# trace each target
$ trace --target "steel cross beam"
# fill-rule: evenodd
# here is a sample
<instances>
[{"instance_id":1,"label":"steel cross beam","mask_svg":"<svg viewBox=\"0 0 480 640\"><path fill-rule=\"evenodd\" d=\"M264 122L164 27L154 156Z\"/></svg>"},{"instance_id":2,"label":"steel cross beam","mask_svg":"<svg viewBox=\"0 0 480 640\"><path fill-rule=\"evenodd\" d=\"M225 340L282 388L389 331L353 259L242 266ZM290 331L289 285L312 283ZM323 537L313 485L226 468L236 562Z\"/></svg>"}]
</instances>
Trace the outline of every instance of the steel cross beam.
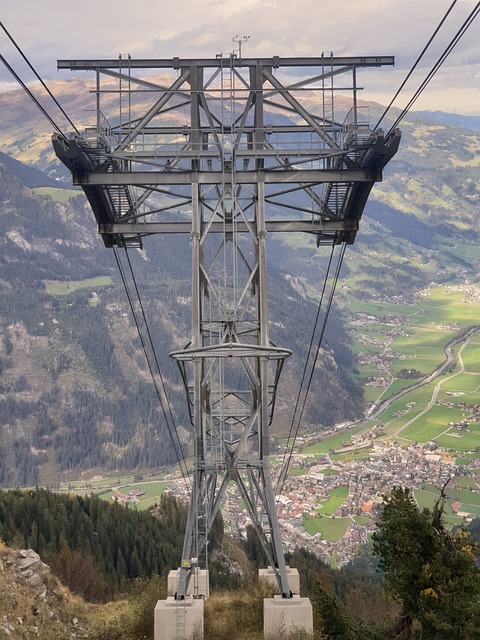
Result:
<instances>
[{"instance_id":1,"label":"steel cross beam","mask_svg":"<svg viewBox=\"0 0 480 640\"><path fill-rule=\"evenodd\" d=\"M210 59L58 61L58 68L93 71L96 76L94 115L82 136L52 137L56 154L72 172L74 183L82 187L90 203L106 246L142 246L144 237L159 233L190 233L192 250L192 330L187 348L170 354L178 363L186 391L193 430L194 452L193 485L176 599L183 599L200 563L206 564L208 532L227 492L235 484L244 501L284 597L291 597L285 564L269 466L269 433L281 369L290 352L273 345L269 337L266 274L266 237L268 232L304 232L316 234L318 244L353 243L369 192L398 148L401 133L395 131L388 137L369 129L367 113L357 105L357 69L394 64L392 57L241 58L232 55ZM349 75L350 106L339 113L335 109L336 79ZM137 70L161 71L163 75L145 79L136 75ZM111 111L112 96L118 100L118 109Z\"/></svg>"}]
</instances>

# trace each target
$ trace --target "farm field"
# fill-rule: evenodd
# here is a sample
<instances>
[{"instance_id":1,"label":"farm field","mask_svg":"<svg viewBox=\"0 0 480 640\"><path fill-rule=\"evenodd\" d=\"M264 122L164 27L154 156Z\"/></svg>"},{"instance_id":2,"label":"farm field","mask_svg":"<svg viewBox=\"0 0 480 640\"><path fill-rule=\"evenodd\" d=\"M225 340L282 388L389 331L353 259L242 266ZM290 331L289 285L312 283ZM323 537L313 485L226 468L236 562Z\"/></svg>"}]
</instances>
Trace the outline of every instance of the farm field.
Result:
<instances>
[{"instance_id":1,"label":"farm field","mask_svg":"<svg viewBox=\"0 0 480 640\"><path fill-rule=\"evenodd\" d=\"M361 354L361 362L357 363L358 373L356 377L357 381L364 384L365 399L369 402L376 402L387 399L400 390L416 382L419 378L407 380L398 376L401 369L415 369L423 375L429 374L445 360L443 349L447 343L457 335L461 328L467 328L477 323L480 316L480 304L476 302L464 302L467 292L444 286L430 289L418 298L418 305L348 301L345 306L346 311L351 314L361 313L363 320L361 325L352 326L353 341L352 348L357 355ZM480 337L466 347L466 371L480 372ZM388 387L378 387L365 384L366 379L379 376L384 377ZM382 356L385 363L385 353L392 369L388 373L383 366L378 366L374 359ZM354 322L357 316L351 315Z\"/></svg>"},{"instance_id":2,"label":"farm field","mask_svg":"<svg viewBox=\"0 0 480 640\"><path fill-rule=\"evenodd\" d=\"M466 371L472 373L480 373L480 339L470 341L463 351L462 356Z\"/></svg>"},{"instance_id":3,"label":"farm field","mask_svg":"<svg viewBox=\"0 0 480 640\"><path fill-rule=\"evenodd\" d=\"M113 491L117 489L120 493L127 494L133 489L139 489L145 491L145 494L139 497L139 502L135 505L130 505L140 510L147 509L159 502L162 495L169 482L159 478L151 477L135 483L133 476L121 476L88 481L80 480L60 484L56 491L65 492L73 492L79 495L95 493L103 500L111 500Z\"/></svg>"},{"instance_id":4,"label":"farm field","mask_svg":"<svg viewBox=\"0 0 480 640\"><path fill-rule=\"evenodd\" d=\"M398 437L412 441L424 443L436 439L450 429L449 422L459 422L464 418L465 412L460 409L436 405L424 414L420 416L410 425L398 433Z\"/></svg>"},{"instance_id":5,"label":"farm field","mask_svg":"<svg viewBox=\"0 0 480 640\"><path fill-rule=\"evenodd\" d=\"M79 289L100 287L112 285L113 282L110 276L99 276L99 277L87 279L79 281L63 281L43 280L47 292L51 295L60 296L68 295Z\"/></svg>"},{"instance_id":6,"label":"farm field","mask_svg":"<svg viewBox=\"0 0 480 640\"><path fill-rule=\"evenodd\" d=\"M76 491L80 489L91 492L93 488L94 493L95 492L116 487L120 485L133 482L134 480L134 476L124 476L120 477L103 478L98 480L91 480L87 481L83 480L61 483L58 488L59 491Z\"/></svg>"},{"instance_id":7,"label":"farm field","mask_svg":"<svg viewBox=\"0 0 480 640\"><path fill-rule=\"evenodd\" d=\"M480 375L475 375L464 373L465 374L460 374L445 381L442 385L438 399L440 401L451 401L456 399L459 401L468 401L468 398L452 398L450 393L460 393L463 395L469 395L477 393L477 396L480 396Z\"/></svg>"},{"instance_id":8,"label":"farm field","mask_svg":"<svg viewBox=\"0 0 480 640\"><path fill-rule=\"evenodd\" d=\"M329 455L333 461L351 462L352 461L365 459L369 457L371 450L371 446L366 446L354 450Z\"/></svg>"},{"instance_id":9,"label":"farm field","mask_svg":"<svg viewBox=\"0 0 480 640\"><path fill-rule=\"evenodd\" d=\"M156 503L158 504L162 495L169 483L165 481L153 481L151 482L142 482L125 486L119 487L118 491L123 494L127 494L134 489L137 489L145 491L145 495L139 497L139 502L134 507L140 510L148 509ZM110 492L104 496L109 499L111 496Z\"/></svg>"},{"instance_id":10,"label":"farm field","mask_svg":"<svg viewBox=\"0 0 480 640\"><path fill-rule=\"evenodd\" d=\"M459 431L452 429L446 434L436 438L435 441L444 448L459 452L466 452L476 450L480 445L480 423L474 423L468 426L469 431Z\"/></svg>"},{"instance_id":11,"label":"farm field","mask_svg":"<svg viewBox=\"0 0 480 640\"><path fill-rule=\"evenodd\" d=\"M303 522L304 529L312 536L319 532L323 539L330 541L338 541L344 536L351 522L351 518L329 518L320 516L316 517L310 516L305 516Z\"/></svg>"},{"instance_id":12,"label":"farm field","mask_svg":"<svg viewBox=\"0 0 480 640\"><path fill-rule=\"evenodd\" d=\"M49 197L56 202L62 203L66 203L70 198L79 196L81 193L81 191L72 189L66 189L51 187L37 187L32 190L38 195L50 196Z\"/></svg>"},{"instance_id":13,"label":"farm field","mask_svg":"<svg viewBox=\"0 0 480 640\"><path fill-rule=\"evenodd\" d=\"M360 431L360 427L344 430L339 434L317 442L302 449L300 453L305 454L324 454L343 447L351 445L351 437Z\"/></svg>"},{"instance_id":14,"label":"farm field","mask_svg":"<svg viewBox=\"0 0 480 640\"><path fill-rule=\"evenodd\" d=\"M318 508L319 513L324 516L332 516L335 512L345 500L348 496L349 490L347 486L339 486L334 489L331 493L328 500L323 505Z\"/></svg>"}]
</instances>

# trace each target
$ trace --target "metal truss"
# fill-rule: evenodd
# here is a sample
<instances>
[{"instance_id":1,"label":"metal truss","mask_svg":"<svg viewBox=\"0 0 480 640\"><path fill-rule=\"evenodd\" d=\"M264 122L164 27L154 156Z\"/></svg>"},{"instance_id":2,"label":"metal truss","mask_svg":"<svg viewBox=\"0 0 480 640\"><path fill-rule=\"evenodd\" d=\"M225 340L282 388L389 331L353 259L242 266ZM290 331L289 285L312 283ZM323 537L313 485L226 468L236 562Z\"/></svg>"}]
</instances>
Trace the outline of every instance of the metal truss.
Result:
<instances>
[{"instance_id":1,"label":"metal truss","mask_svg":"<svg viewBox=\"0 0 480 640\"><path fill-rule=\"evenodd\" d=\"M96 107L83 135L66 139L53 135L55 153L73 173L73 182L83 188L95 214L105 245L142 247L143 237L159 233L191 233L192 250L192 329L190 341L184 349L170 354L178 363L186 391L194 436L193 485L177 597L183 600L196 567L206 566L207 534L232 482L236 483L284 597L290 594L269 467L269 427L272 421L277 385L283 364L290 352L273 344L269 337L266 273L266 237L268 232L305 232L316 235L318 244L353 243L371 187L382 178L383 168L396 152L401 138L397 130L386 139L381 131L371 132L366 111L357 105L357 70L393 64L393 57L342 57L242 59L232 55L213 59L131 60L58 61L58 68L93 71L96 75ZM342 108L335 112L335 97L340 91ZM160 76L143 77L138 74L155 70ZM336 87L339 77L348 82Z\"/></svg>"}]
</instances>

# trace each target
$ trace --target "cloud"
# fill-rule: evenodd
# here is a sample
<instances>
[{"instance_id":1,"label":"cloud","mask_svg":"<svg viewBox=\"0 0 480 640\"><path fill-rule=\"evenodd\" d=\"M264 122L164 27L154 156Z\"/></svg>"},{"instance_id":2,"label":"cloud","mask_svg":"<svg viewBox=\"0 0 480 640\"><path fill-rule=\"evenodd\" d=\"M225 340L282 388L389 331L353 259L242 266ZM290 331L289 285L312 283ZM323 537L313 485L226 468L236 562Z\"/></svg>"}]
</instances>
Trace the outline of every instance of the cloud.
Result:
<instances>
[{"instance_id":1,"label":"cloud","mask_svg":"<svg viewBox=\"0 0 480 640\"><path fill-rule=\"evenodd\" d=\"M47 80L60 77L55 65L57 59L76 59L114 58L121 54L131 53L132 57L212 57L221 52L228 54L238 46L231 40L235 34L251 36L243 49L243 56L309 56L332 51L337 55L396 55L396 72L371 73L364 82L387 100L411 66L451 3L435 0L321 0L243 0L241 4L236 0L178 0L168 3L155 0L84 0L79 4L70 0L49 0L45 2L29 2L29 10L25 13L25 4L14 0L3 0L3 21L43 77ZM458 85L463 91L455 97L471 109L475 99L469 96L465 80L480 70L480 42L476 35L479 25L474 25L449 58L446 68L460 70L460 75L448 74L450 101ZM475 0L459 0L425 59L418 82L436 60L462 21L475 5ZM0 46L6 57L20 63L17 55L5 36L1 33ZM9 82L8 74L0 71L0 82ZM431 108L436 108L439 94L435 93Z\"/></svg>"}]
</instances>

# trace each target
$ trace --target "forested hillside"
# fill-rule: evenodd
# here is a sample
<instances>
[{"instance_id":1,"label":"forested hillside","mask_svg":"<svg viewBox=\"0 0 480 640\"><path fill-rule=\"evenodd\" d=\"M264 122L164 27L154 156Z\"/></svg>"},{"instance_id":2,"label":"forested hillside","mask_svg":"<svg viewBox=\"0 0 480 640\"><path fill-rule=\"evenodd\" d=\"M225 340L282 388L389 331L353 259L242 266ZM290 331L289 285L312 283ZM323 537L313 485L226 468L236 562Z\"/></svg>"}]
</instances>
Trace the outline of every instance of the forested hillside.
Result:
<instances>
[{"instance_id":1,"label":"forested hillside","mask_svg":"<svg viewBox=\"0 0 480 640\"><path fill-rule=\"evenodd\" d=\"M180 561L182 539L177 533L184 530L186 521L186 508L167 495L162 499L158 518L150 513L127 509L117 503L109 503L95 496L87 497L56 494L46 490L39 490L0 492L0 539L8 545L33 549L50 565L55 573L75 592L94 602L102 602L111 598L120 591L127 588L127 582L141 576L149 578L156 574L165 576L171 568L177 567Z\"/></svg>"},{"instance_id":2,"label":"forested hillside","mask_svg":"<svg viewBox=\"0 0 480 640\"><path fill-rule=\"evenodd\" d=\"M448 531L443 521L443 502L440 496L433 509L419 510L408 490L397 487L385 501L379 512L373 548L367 546L360 550L358 558L338 570L334 570L308 551L299 548L285 557L289 565L298 569L302 594L311 598L314 615L314 636L308 640L397 640L401 638L439 640L477 640L480 621L480 569L475 564L480 548L475 542L478 537L479 521L474 521L469 528L475 538L470 538L467 530ZM166 574L179 564L182 535L186 521L186 507L167 495L151 512L140 512L93 497L61 495L41 489L33 490L0 492L0 538L10 546L36 549L66 586L91 602L103 602L114 598L119 608L113 620L110 608L90 619L87 637L99 640L127 640L153 637L153 610L157 600L166 596ZM210 542L210 597L205 603L205 635L211 640L259 640L262 636L262 599L273 595L268 587L257 582L257 568L265 565L259 542L252 527L246 540L233 540L223 534L222 518L219 514L213 527ZM22 626L14 618L15 602L2 591L0 579L0 603L9 603L6 612L22 633ZM48 587L46 606L58 597L59 589ZM45 617L40 638L61 637L48 634L49 618ZM298 640L298 636L286 634L281 640ZM127 595L129 603L118 601Z\"/></svg>"},{"instance_id":3,"label":"forested hillside","mask_svg":"<svg viewBox=\"0 0 480 640\"><path fill-rule=\"evenodd\" d=\"M0 486L52 484L84 472L158 468L176 462L176 457L111 251L105 250L95 231L93 216L81 192L39 187L41 180L31 167L41 170L63 188L70 187L70 178L55 160L48 125L20 91L0 96L4 127L0 133L1 151L29 165L30 169L0 157L0 334ZM355 244L347 249L336 298L338 305L329 319L321 360L314 375L310 399L304 414L304 429L321 430L323 426L362 417L364 404L351 352L348 326L349 301L410 302L430 283L478 281L480 137L469 120L461 120L462 129L436 114L410 115L402 124L402 149L387 167L385 180L372 191ZM273 432L282 435L288 430L322 284L326 258L315 244L315 238L280 233L268 239L271 337L277 345L294 350L283 371ZM170 350L183 347L190 339L190 249L187 237L149 238L143 250L129 253L142 297L184 454L189 454L190 430L180 376L167 355ZM73 80L51 86L69 113L79 119L90 98L88 81ZM372 123L382 111L380 105L362 103L362 108L369 108ZM341 118L342 97L336 98Z\"/></svg>"},{"instance_id":4,"label":"forested hillside","mask_svg":"<svg viewBox=\"0 0 480 640\"><path fill-rule=\"evenodd\" d=\"M177 460L113 256L96 236L93 218L83 195L72 192L50 192L57 200L27 188L0 163L0 229L2 248L0 256L0 373L0 485L12 487L54 483L63 478L89 470L158 469ZM190 338L190 250L187 238L153 238L142 252L133 250L129 252L180 439L184 456L189 453L190 429L181 377L167 353L184 346ZM316 310L300 282L280 268L279 252L273 248L269 271L271 332L274 342L295 351L285 368L275 427L278 434L285 430L299 379ZM312 394L307 420L314 426L327 425L362 415L362 390L351 381L352 358L340 315L334 312L315 384L322 387L322 399Z\"/></svg>"}]
</instances>

